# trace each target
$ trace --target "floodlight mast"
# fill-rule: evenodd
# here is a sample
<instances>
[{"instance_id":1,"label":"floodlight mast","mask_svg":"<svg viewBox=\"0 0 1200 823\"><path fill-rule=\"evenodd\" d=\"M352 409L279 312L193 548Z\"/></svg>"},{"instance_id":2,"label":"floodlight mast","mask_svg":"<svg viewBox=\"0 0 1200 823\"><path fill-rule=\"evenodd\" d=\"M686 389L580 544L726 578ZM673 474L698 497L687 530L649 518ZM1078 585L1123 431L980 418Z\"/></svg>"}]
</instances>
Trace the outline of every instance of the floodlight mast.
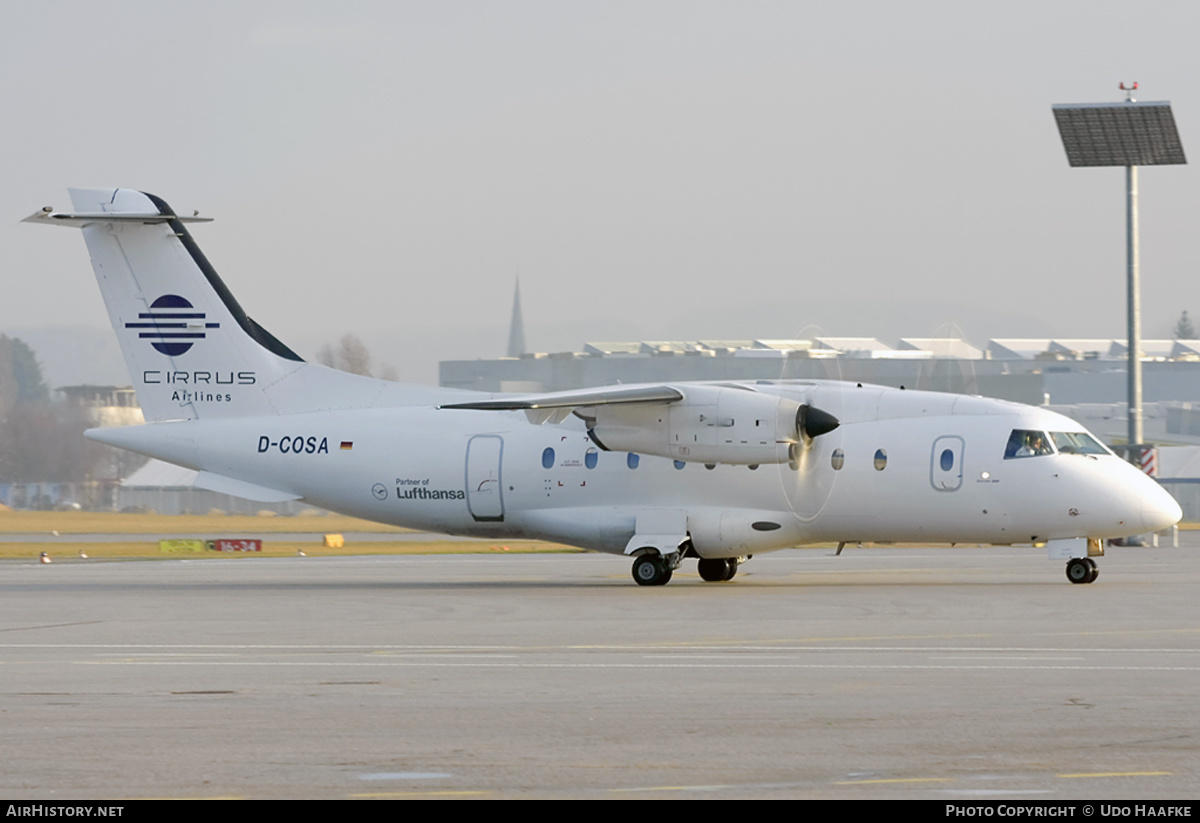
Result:
<instances>
[{"instance_id":1,"label":"floodlight mast","mask_svg":"<svg viewBox=\"0 0 1200 823\"><path fill-rule=\"evenodd\" d=\"M1127 291L1127 438L1129 449L1126 458L1140 463L1140 448L1144 442L1143 383L1141 352L1139 222L1138 203L1138 182L1137 165L1126 165ZM1136 102L1133 93L1139 86L1135 80L1128 88L1123 81L1119 85L1120 90L1125 91L1127 104Z\"/></svg>"},{"instance_id":2,"label":"floodlight mast","mask_svg":"<svg viewBox=\"0 0 1200 823\"><path fill-rule=\"evenodd\" d=\"M1186 161L1169 102L1137 102L1132 95L1139 85L1135 82L1128 86L1123 81L1118 87L1127 94L1125 103L1079 104L1057 104L1052 107L1070 166L1126 166L1126 182L1128 373L1128 459L1139 462L1145 438L1143 424L1139 264L1139 237L1137 171L1138 165L1182 164Z\"/></svg>"},{"instance_id":3,"label":"floodlight mast","mask_svg":"<svg viewBox=\"0 0 1200 823\"><path fill-rule=\"evenodd\" d=\"M1131 448L1130 459L1136 459L1131 450L1144 444L1143 393L1141 347L1139 237L1138 192L1138 166L1129 164L1126 168L1127 277L1127 350L1128 364L1127 368L1128 444Z\"/></svg>"}]
</instances>

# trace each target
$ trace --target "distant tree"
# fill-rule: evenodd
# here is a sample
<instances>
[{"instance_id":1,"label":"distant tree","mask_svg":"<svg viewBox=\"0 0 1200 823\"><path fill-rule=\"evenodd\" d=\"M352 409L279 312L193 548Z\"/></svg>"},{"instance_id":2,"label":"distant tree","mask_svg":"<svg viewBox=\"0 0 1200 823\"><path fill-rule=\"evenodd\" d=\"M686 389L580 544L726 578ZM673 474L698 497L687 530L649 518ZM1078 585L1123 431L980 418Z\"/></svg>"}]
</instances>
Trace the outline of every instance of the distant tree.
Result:
<instances>
[{"instance_id":1,"label":"distant tree","mask_svg":"<svg viewBox=\"0 0 1200 823\"><path fill-rule=\"evenodd\" d=\"M30 347L19 339L0 334L0 412L9 409L17 402L45 404L49 402L49 391L46 385L36 356Z\"/></svg>"},{"instance_id":2,"label":"distant tree","mask_svg":"<svg viewBox=\"0 0 1200 823\"><path fill-rule=\"evenodd\" d=\"M52 403L36 355L23 341L0 334L0 482L68 482L92 479L93 470L104 449L83 437L83 431L93 425L86 408L73 403Z\"/></svg>"},{"instance_id":3,"label":"distant tree","mask_svg":"<svg viewBox=\"0 0 1200 823\"><path fill-rule=\"evenodd\" d=\"M74 482L94 479L94 470L105 449L82 435L84 430L94 425L85 408L73 403L21 403L15 405L3 421L3 435L0 439L0 481L17 482Z\"/></svg>"},{"instance_id":4,"label":"distant tree","mask_svg":"<svg viewBox=\"0 0 1200 823\"><path fill-rule=\"evenodd\" d=\"M341 337L336 346L325 344L319 350L316 358L319 363L337 369L359 375L372 376L371 364L372 358L368 348L358 336L352 333L347 333ZM384 366L381 375L382 379L396 380L396 370L390 366Z\"/></svg>"},{"instance_id":5,"label":"distant tree","mask_svg":"<svg viewBox=\"0 0 1200 823\"><path fill-rule=\"evenodd\" d=\"M340 339L335 347L328 344L322 346L317 356L318 362L337 369L355 374L370 376L371 357L368 349L359 337L352 333L347 333Z\"/></svg>"},{"instance_id":6,"label":"distant tree","mask_svg":"<svg viewBox=\"0 0 1200 823\"><path fill-rule=\"evenodd\" d=\"M1174 328L1173 335L1174 339L1179 340L1192 340L1197 339L1197 334L1188 316L1188 312L1184 310L1181 315Z\"/></svg>"},{"instance_id":7,"label":"distant tree","mask_svg":"<svg viewBox=\"0 0 1200 823\"><path fill-rule=\"evenodd\" d=\"M0 431L8 413L15 404L18 391L10 356L6 356L11 350L11 342L4 336L0 334Z\"/></svg>"},{"instance_id":8,"label":"distant tree","mask_svg":"<svg viewBox=\"0 0 1200 823\"><path fill-rule=\"evenodd\" d=\"M44 403L49 402L49 390L44 380L40 364L31 348L21 340L13 338L12 343L12 359L14 376L18 389L18 402Z\"/></svg>"},{"instance_id":9,"label":"distant tree","mask_svg":"<svg viewBox=\"0 0 1200 823\"><path fill-rule=\"evenodd\" d=\"M342 368L350 373L369 376L371 372L371 355L363 341L355 335L348 334L343 336L339 342L339 349L338 353Z\"/></svg>"}]
</instances>

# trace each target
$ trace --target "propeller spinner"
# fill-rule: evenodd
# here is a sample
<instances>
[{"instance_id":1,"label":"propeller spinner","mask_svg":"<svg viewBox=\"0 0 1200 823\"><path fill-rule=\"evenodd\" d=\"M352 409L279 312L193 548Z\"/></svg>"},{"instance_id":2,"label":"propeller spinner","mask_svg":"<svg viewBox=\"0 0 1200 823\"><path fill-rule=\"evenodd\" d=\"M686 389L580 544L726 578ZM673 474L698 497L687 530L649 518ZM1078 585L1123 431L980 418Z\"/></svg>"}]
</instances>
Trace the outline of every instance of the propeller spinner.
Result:
<instances>
[{"instance_id":1,"label":"propeller spinner","mask_svg":"<svg viewBox=\"0 0 1200 823\"><path fill-rule=\"evenodd\" d=\"M840 426L840 421L835 417L827 412L807 404L801 404L797 410L796 421L797 430L802 440L807 444L814 438L833 431Z\"/></svg>"}]
</instances>

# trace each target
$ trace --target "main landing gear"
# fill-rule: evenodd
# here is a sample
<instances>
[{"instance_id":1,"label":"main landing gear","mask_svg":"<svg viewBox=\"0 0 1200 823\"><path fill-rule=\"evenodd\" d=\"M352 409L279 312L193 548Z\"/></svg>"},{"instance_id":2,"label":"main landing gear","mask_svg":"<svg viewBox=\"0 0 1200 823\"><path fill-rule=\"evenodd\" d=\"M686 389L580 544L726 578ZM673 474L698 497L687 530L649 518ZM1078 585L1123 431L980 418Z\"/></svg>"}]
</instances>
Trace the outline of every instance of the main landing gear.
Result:
<instances>
[{"instance_id":1,"label":"main landing gear","mask_svg":"<svg viewBox=\"0 0 1200 823\"><path fill-rule=\"evenodd\" d=\"M664 556L650 551L637 557L633 562L632 573L634 581L643 586L659 586L664 585L672 579L673 571L680 565L682 552ZM740 564L747 558L716 558L708 559L702 558L698 560L698 571L701 578L708 582L719 582L732 580L736 574Z\"/></svg>"},{"instance_id":2,"label":"main landing gear","mask_svg":"<svg viewBox=\"0 0 1200 823\"><path fill-rule=\"evenodd\" d=\"M701 558L698 562L698 573L705 582L718 582L729 581L736 575L739 564L739 558L719 558L707 559Z\"/></svg>"},{"instance_id":3,"label":"main landing gear","mask_svg":"<svg viewBox=\"0 0 1200 823\"><path fill-rule=\"evenodd\" d=\"M1081 584L1092 583L1097 579L1099 572L1097 564L1089 557L1071 559L1066 566L1066 575L1069 581L1074 584Z\"/></svg>"},{"instance_id":4,"label":"main landing gear","mask_svg":"<svg viewBox=\"0 0 1200 823\"><path fill-rule=\"evenodd\" d=\"M635 560L632 567L632 576L636 583L643 586L661 586L670 581L674 570L679 564L679 553L672 555L673 563L661 555L649 553L638 556Z\"/></svg>"}]
</instances>

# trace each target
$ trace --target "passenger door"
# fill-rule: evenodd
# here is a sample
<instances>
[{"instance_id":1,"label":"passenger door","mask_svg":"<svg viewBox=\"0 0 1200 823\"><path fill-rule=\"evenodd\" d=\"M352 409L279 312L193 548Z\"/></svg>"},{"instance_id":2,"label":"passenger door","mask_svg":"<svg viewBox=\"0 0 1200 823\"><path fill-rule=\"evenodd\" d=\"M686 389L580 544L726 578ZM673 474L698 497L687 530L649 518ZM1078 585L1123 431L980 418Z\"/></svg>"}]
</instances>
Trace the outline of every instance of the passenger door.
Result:
<instances>
[{"instance_id":1,"label":"passenger door","mask_svg":"<svg viewBox=\"0 0 1200 823\"><path fill-rule=\"evenodd\" d=\"M468 443L466 462L466 495L469 512L476 521L503 521L504 515L501 467L503 448L503 439L496 435L479 435L471 438Z\"/></svg>"}]
</instances>

